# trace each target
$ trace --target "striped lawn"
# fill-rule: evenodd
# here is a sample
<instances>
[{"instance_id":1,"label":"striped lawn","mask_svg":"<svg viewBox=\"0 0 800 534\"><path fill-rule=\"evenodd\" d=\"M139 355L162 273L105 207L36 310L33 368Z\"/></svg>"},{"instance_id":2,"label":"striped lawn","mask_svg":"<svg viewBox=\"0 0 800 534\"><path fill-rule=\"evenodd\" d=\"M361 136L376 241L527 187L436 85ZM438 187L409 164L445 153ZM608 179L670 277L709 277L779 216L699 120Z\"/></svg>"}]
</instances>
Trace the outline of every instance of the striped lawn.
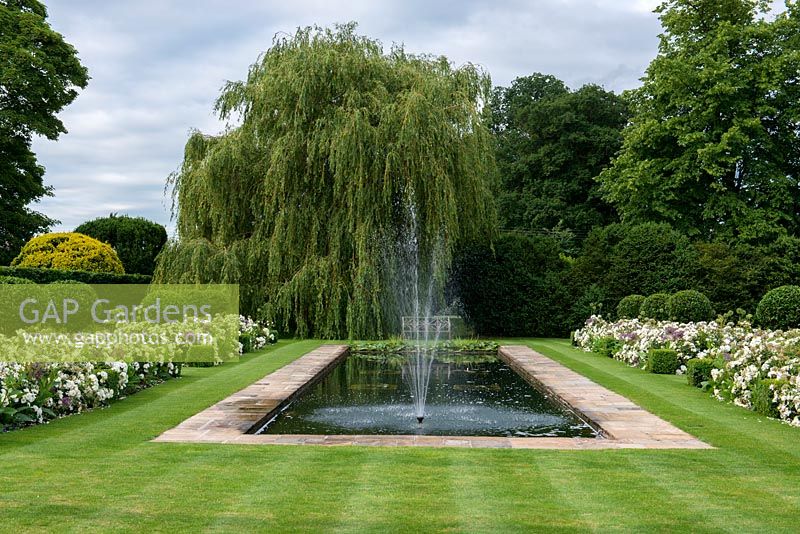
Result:
<instances>
[{"instance_id":1,"label":"striped lawn","mask_svg":"<svg viewBox=\"0 0 800 534\"><path fill-rule=\"evenodd\" d=\"M217 445L192 445L148 442L163 431L319 345L318 341L286 342L219 368L187 368L183 377L142 392L104 409L0 436L0 531L16 532L49 530L90 532L312 530L349 532L424 531L505 531L534 530L552 532L599 531L796 532L800 526L800 430L712 400L707 394L688 387L683 378L651 375L609 359L577 351L562 340L512 340L530 346L615 391L714 446L716 450L681 451L623 450L577 451Z\"/></svg>"}]
</instances>

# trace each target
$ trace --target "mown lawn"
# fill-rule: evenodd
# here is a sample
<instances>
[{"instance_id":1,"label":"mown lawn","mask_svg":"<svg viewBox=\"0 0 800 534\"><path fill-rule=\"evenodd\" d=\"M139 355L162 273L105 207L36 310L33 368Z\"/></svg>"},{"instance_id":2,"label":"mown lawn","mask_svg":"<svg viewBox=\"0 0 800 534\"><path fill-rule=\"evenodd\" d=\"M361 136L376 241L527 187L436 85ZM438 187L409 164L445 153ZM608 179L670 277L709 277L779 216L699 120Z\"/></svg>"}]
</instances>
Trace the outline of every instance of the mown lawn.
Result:
<instances>
[{"instance_id":1,"label":"mown lawn","mask_svg":"<svg viewBox=\"0 0 800 534\"><path fill-rule=\"evenodd\" d=\"M641 405L719 448L694 451L553 451L284 446L152 444L149 439L320 344L314 341L286 342L222 368L187 368L184 377L141 392L106 409L0 436L0 528L4 531L231 531L236 532L302 530L347 531L588 531L797 532L800 527L800 431L732 406L726 406L687 386L682 378L650 375L609 359L578 352L561 340L514 340L529 345Z\"/></svg>"}]
</instances>

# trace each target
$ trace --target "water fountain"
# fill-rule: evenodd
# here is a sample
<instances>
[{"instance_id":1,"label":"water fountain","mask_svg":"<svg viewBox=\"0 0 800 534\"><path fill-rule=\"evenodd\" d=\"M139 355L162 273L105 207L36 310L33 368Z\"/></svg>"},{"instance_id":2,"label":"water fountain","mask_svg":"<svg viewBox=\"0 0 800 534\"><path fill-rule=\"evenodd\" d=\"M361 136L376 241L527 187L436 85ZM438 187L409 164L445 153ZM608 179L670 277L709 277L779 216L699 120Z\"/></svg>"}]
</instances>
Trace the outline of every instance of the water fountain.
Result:
<instances>
[{"instance_id":1,"label":"water fountain","mask_svg":"<svg viewBox=\"0 0 800 534\"><path fill-rule=\"evenodd\" d=\"M411 352L408 356L408 360L404 374L407 378L410 386L412 398L414 406L414 416L416 417L418 424L422 425L425 417L425 406L429 384L432 364L434 359L432 347L428 346L428 336L420 334L413 339L414 345Z\"/></svg>"},{"instance_id":2,"label":"water fountain","mask_svg":"<svg viewBox=\"0 0 800 534\"><path fill-rule=\"evenodd\" d=\"M425 407L434 357L434 351L441 329L433 328L436 324L433 318L437 294L436 278L437 263L443 243L441 238L435 240L432 251L423 251L419 229L417 209L413 200L408 200L406 204L404 224L400 226L395 245L395 278L394 282L398 307L401 313L402 333L403 340L412 344L404 372L410 387L415 416L419 425L423 423L425 416Z\"/></svg>"}]
</instances>

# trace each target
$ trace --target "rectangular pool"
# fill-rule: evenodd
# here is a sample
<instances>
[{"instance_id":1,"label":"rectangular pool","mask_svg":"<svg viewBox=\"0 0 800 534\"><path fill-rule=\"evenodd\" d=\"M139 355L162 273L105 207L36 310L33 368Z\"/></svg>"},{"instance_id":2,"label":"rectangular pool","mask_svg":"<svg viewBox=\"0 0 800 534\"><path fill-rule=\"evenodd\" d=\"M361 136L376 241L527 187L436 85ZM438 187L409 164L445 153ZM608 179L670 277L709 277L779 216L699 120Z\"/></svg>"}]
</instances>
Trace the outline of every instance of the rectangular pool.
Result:
<instances>
[{"instance_id":1,"label":"rectangular pool","mask_svg":"<svg viewBox=\"0 0 800 534\"><path fill-rule=\"evenodd\" d=\"M351 354L265 425L258 433L275 434L313 434L326 435L349 434L469 436L546 437L597 437L595 430L562 404L542 393L494 355L436 354L432 364L423 424L417 424L408 377L408 356Z\"/></svg>"}]
</instances>

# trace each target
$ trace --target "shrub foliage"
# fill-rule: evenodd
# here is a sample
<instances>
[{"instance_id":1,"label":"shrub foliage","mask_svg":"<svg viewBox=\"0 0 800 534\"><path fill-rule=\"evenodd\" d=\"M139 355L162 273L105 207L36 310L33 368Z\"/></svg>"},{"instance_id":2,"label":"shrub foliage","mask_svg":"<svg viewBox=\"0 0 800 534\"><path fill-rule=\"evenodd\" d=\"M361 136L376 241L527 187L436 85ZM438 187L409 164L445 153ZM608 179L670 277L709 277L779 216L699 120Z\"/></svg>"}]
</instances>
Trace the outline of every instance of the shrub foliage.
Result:
<instances>
[{"instance_id":1,"label":"shrub foliage","mask_svg":"<svg viewBox=\"0 0 800 534\"><path fill-rule=\"evenodd\" d=\"M24 245L20 253L12 262L12 266L66 270L80 270L94 272L105 272L123 274L124 268L118 256L111 246L107 244L82 234L74 233L54 233L46 234L34 238Z\"/></svg>"},{"instance_id":2,"label":"shrub foliage","mask_svg":"<svg viewBox=\"0 0 800 534\"><path fill-rule=\"evenodd\" d=\"M34 284L31 280L24 278L13 276L0 275L0 284Z\"/></svg>"},{"instance_id":3,"label":"shrub foliage","mask_svg":"<svg viewBox=\"0 0 800 534\"><path fill-rule=\"evenodd\" d=\"M646 370L652 373L659 374L675 374L679 366L679 360L677 351L670 349L651 349L647 354Z\"/></svg>"},{"instance_id":4,"label":"shrub foliage","mask_svg":"<svg viewBox=\"0 0 800 534\"><path fill-rule=\"evenodd\" d=\"M640 315L644 318L658 320L668 320L670 314L668 304L670 297L670 295L666 293L654 293L646 298L642 303L640 310Z\"/></svg>"},{"instance_id":5,"label":"shrub foliage","mask_svg":"<svg viewBox=\"0 0 800 534\"><path fill-rule=\"evenodd\" d=\"M774 418L781 417L777 407L777 403L774 402L775 390L780 390L783 385L788 383L786 380L767 379L756 380L751 389L751 405L753 410L759 414Z\"/></svg>"},{"instance_id":6,"label":"shrub foliage","mask_svg":"<svg viewBox=\"0 0 800 534\"><path fill-rule=\"evenodd\" d=\"M714 361L708 358L692 358L686 362L687 371L686 372L688 384L695 387L702 387L704 383L710 382L712 377L711 372L715 367Z\"/></svg>"},{"instance_id":7,"label":"shrub foliage","mask_svg":"<svg viewBox=\"0 0 800 534\"><path fill-rule=\"evenodd\" d=\"M616 224L594 230L585 241L581 254L576 260L566 282L572 293L572 302L579 303L591 288L595 298L602 297L601 308L593 312L612 316L620 300L627 295L634 294L650 295L654 293L669 292L696 287L699 267L697 252L687 237L676 231L666 224L645 223L636 225ZM579 320L584 321L589 315L585 315Z\"/></svg>"},{"instance_id":8,"label":"shrub foliage","mask_svg":"<svg viewBox=\"0 0 800 534\"><path fill-rule=\"evenodd\" d=\"M29 268L0 266L0 276L24 279L33 283L44 284L60 281L72 280L89 284L149 284L152 278L146 275L107 273L74 270L68 271L44 268Z\"/></svg>"},{"instance_id":9,"label":"shrub foliage","mask_svg":"<svg viewBox=\"0 0 800 534\"><path fill-rule=\"evenodd\" d=\"M641 307L646 298L644 295L628 295L620 301L617 307L617 316L620 318L635 318L639 316Z\"/></svg>"},{"instance_id":10,"label":"shrub foliage","mask_svg":"<svg viewBox=\"0 0 800 534\"><path fill-rule=\"evenodd\" d=\"M516 336L545 336L564 335L560 311L560 275L567 267L565 261L559 257L557 242L547 237L532 238L520 234L506 234L498 237L493 250L487 246L471 247L457 258L454 278L457 293L463 305L466 316L479 335Z\"/></svg>"}]
</instances>

